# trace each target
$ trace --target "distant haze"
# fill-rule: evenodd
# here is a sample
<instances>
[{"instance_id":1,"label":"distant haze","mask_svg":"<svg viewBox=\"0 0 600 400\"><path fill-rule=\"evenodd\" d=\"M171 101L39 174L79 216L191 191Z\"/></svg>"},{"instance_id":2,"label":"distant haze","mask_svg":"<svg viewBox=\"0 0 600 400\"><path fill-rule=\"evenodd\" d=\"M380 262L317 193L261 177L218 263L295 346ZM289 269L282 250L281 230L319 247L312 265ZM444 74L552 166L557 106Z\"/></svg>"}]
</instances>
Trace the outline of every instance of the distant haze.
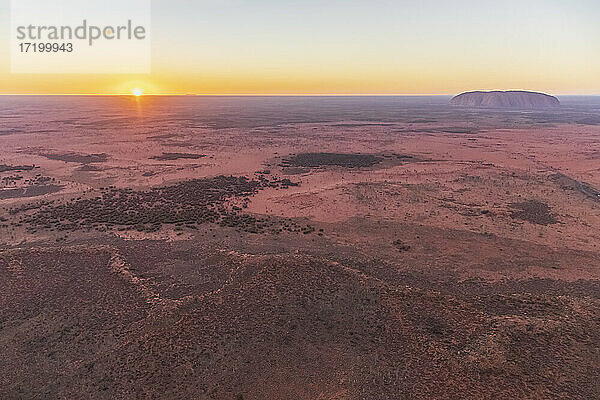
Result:
<instances>
[{"instance_id":1,"label":"distant haze","mask_svg":"<svg viewBox=\"0 0 600 400\"><path fill-rule=\"evenodd\" d=\"M476 89L522 88L554 94L600 94L600 23L600 2L593 0L543 0L517 1L465 0L379 1L337 0L327 1L307 0L303 2L259 0L198 1L153 1L152 40L152 73L144 75L28 75L9 74L9 57L0 57L0 93L70 93L129 94L137 87L147 94L454 94ZM0 0L0 26L9 26L8 0ZM8 55L9 29L0 31L0 47Z\"/></svg>"}]
</instances>

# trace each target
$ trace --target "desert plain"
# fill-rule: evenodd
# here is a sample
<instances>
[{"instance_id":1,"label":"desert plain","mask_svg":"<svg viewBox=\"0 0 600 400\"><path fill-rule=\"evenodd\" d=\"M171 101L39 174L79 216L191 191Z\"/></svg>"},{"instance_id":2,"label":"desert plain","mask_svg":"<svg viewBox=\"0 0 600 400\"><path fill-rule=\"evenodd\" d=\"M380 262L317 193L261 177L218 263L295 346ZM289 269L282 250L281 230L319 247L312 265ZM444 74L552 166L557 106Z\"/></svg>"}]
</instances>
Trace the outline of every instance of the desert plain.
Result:
<instances>
[{"instance_id":1,"label":"desert plain","mask_svg":"<svg viewBox=\"0 0 600 400\"><path fill-rule=\"evenodd\" d=\"M473 110L449 106L447 97L377 98L111 97L4 97L0 99L0 366L0 399L82 398L231 399L600 399L600 163L600 101L596 98L561 98L562 108L550 111Z\"/></svg>"}]
</instances>

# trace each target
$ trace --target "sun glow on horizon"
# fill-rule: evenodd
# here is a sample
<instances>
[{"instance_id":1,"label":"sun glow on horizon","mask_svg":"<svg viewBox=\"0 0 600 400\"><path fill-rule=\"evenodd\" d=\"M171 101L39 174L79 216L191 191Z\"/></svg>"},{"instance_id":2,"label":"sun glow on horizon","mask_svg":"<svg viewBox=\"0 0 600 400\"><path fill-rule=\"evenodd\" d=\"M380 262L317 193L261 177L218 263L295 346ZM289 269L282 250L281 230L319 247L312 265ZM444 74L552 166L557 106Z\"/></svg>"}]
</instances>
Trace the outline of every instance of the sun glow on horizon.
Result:
<instances>
[{"instance_id":1,"label":"sun glow on horizon","mask_svg":"<svg viewBox=\"0 0 600 400\"><path fill-rule=\"evenodd\" d=\"M278 2L261 1L257 2L152 2L154 21L152 30L151 69L146 73L104 74L21 74L11 73L9 57L0 58L0 94L48 94L121 95L140 100L159 95L433 95L454 95L465 91L523 89L554 94L600 94L600 54L598 50L600 2L596 0L562 1L532 0L527 2L508 0L503 2L466 0L451 2L439 0L420 2L385 1L375 6L370 1L330 2L305 1L300 8L295 2L284 0ZM11 48L11 37L0 28L0 47ZM5 26L10 20L9 7L0 6L0 20ZM72 62L74 71L79 61L75 54ZM125 63L126 58L110 61Z\"/></svg>"}]
</instances>

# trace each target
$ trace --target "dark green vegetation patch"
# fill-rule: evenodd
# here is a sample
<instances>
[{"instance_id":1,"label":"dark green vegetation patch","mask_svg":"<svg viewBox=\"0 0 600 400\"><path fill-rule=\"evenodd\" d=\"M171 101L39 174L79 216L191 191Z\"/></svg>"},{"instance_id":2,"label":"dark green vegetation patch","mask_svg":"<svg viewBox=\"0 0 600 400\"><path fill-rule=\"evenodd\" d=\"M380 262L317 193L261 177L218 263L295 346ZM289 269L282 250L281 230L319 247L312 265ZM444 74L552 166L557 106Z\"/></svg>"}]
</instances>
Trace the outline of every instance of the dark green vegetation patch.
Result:
<instances>
[{"instance_id":1,"label":"dark green vegetation patch","mask_svg":"<svg viewBox=\"0 0 600 400\"><path fill-rule=\"evenodd\" d=\"M282 221L245 214L242 211L249 201L248 197L265 188L279 188L284 189L298 184L286 179L268 179L263 176L253 181L245 177L217 176L217 177L185 181L171 186L153 188L146 191L112 188L103 189L100 195L86 199L79 198L60 205L45 204L23 217L21 223L27 224L29 232L34 232L39 229L46 229L62 231L72 231L84 228L131 230L146 232L154 232L159 230L163 224L174 224L177 230L185 228L195 229L198 225L206 223L216 223L222 226L238 228L250 233L279 232L286 230L294 232L311 233L316 230L310 226L302 227L290 220ZM228 201L238 199L238 206Z\"/></svg>"},{"instance_id":2,"label":"dark green vegetation patch","mask_svg":"<svg viewBox=\"0 0 600 400\"><path fill-rule=\"evenodd\" d=\"M346 153L332 153L321 152L317 153L302 153L291 156L282 163L282 166L303 167L311 167L336 166L350 168L371 167L382 162L383 158L379 156L368 154Z\"/></svg>"}]
</instances>

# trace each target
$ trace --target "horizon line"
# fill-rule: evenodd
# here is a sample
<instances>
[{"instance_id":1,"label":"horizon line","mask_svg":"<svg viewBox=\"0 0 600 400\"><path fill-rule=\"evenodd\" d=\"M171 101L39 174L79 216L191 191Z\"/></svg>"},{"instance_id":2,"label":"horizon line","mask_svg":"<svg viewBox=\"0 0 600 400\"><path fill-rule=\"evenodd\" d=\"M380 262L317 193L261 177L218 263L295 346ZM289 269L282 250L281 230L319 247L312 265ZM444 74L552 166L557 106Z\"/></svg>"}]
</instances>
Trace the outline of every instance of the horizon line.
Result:
<instances>
[{"instance_id":1,"label":"horizon line","mask_svg":"<svg viewBox=\"0 0 600 400\"><path fill-rule=\"evenodd\" d=\"M139 97L225 97L229 96L234 97L370 97L397 97L401 96L405 97L452 96L465 92L461 92L456 94L438 93L422 93L416 94L396 93L392 94L388 93L349 93L345 94L337 93L317 93L313 94L303 93L145 93ZM116 97L137 97L130 93L0 93L0 96L73 96ZM556 94L555 92L554 96L600 96L600 93L594 94L570 93L564 93Z\"/></svg>"}]
</instances>

